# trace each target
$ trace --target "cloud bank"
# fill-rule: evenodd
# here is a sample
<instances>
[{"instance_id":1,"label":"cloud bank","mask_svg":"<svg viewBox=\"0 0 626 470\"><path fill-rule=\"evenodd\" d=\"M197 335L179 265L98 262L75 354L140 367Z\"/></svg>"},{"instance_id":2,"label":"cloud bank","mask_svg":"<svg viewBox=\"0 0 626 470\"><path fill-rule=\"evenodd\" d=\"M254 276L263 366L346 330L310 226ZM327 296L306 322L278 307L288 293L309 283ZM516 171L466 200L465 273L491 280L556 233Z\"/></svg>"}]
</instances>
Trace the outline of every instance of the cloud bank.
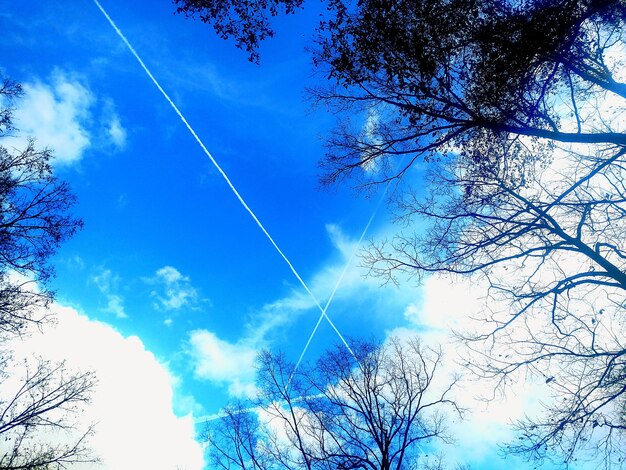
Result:
<instances>
[{"instance_id":1,"label":"cloud bank","mask_svg":"<svg viewBox=\"0 0 626 470\"><path fill-rule=\"evenodd\" d=\"M55 328L47 328L43 334L36 331L29 337L15 343L15 359L37 355L56 361L66 360L67 367L78 370L94 370L98 382L90 403L79 419L86 425L96 422L95 433L91 441L91 447L101 459L101 464L85 464L72 467L82 470L102 469L133 470L140 468L148 468L152 470L172 470L176 469L199 470L203 468L203 448L195 439L195 432L192 415L177 417L171 409L176 380L163 364L159 363L138 337L134 336L125 337L107 324L91 320L73 309L56 304L52 307L59 321Z\"/></svg>"}]
</instances>

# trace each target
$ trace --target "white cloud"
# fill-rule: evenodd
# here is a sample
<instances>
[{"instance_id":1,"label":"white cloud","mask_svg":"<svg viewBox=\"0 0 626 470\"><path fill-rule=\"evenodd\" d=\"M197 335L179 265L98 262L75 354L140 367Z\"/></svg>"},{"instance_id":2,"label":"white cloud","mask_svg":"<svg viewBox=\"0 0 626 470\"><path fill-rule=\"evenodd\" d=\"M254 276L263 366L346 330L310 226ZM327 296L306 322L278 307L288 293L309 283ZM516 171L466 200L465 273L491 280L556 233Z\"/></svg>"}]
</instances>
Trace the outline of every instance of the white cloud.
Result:
<instances>
[{"instance_id":1,"label":"white cloud","mask_svg":"<svg viewBox=\"0 0 626 470\"><path fill-rule=\"evenodd\" d=\"M170 266L166 266L156 271L156 277L162 281L167 284L172 284L181 281L189 281L189 278L183 276L176 268Z\"/></svg>"},{"instance_id":2,"label":"white cloud","mask_svg":"<svg viewBox=\"0 0 626 470\"><path fill-rule=\"evenodd\" d=\"M356 245L356 241L351 239L345 234L343 232L340 226L336 224L328 223L325 227L327 233L335 249L337 249L341 254L346 261L349 260L352 254L357 247Z\"/></svg>"},{"instance_id":3,"label":"white cloud","mask_svg":"<svg viewBox=\"0 0 626 470\"><path fill-rule=\"evenodd\" d=\"M424 295L420 301L409 304L404 313L405 317L410 324L414 326L426 327L433 330L446 331L468 328L473 324L471 317L476 316L484 306L483 299L487 286L475 278L470 281L468 278L447 276L431 276L424 280L421 289Z\"/></svg>"},{"instance_id":4,"label":"white cloud","mask_svg":"<svg viewBox=\"0 0 626 470\"><path fill-rule=\"evenodd\" d=\"M100 121L101 129L99 133L98 144L104 148L111 148L118 151L123 150L126 146L128 133L126 129L122 124L122 120L116 110L115 103L110 99L101 99L101 104Z\"/></svg>"},{"instance_id":5,"label":"white cloud","mask_svg":"<svg viewBox=\"0 0 626 470\"><path fill-rule=\"evenodd\" d=\"M24 84L25 98L19 102L19 107L15 112L15 123L22 136L31 136L37 139L38 145L54 148L55 162L59 164L69 164L77 162L91 145L91 137L87 129L87 125L91 115L91 108L95 100L91 92L77 80L69 77L60 72L56 72L52 78L52 83L48 85L39 81Z\"/></svg>"},{"instance_id":6,"label":"white cloud","mask_svg":"<svg viewBox=\"0 0 626 470\"><path fill-rule=\"evenodd\" d=\"M206 330L195 330L190 333L189 338L190 354L194 361L194 373L196 377L228 385L229 393L234 396L250 396L255 392L254 383L255 361L258 352L254 344L250 344L245 340L234 344L221 339L211 332Z\"/></svg>"},{"instance_id":7,"label":"white cloud","mask_svg":"<svg viewBox=\"0 0 626 470\"><path fill-rule=\"evenodd\" d=\"M426 278L420 288L413 289L407 281L401 289L387 288L382 291L378 279L364 278L362 269L354 266L347 271L337 292L336 300L345 302L360 301L365 297L373 299L382 297L390 315L404 314L406 326L388 331L388 336L411 337L419 336L424 344L433 346L442 345L445 352L443 367L438 372L437 381L439 386L447 385L452 375L465 372L460 365L467 351L455 341L451 334L452 329L459 331L470 330L476 327L472 317L478 317L485 307L486 285L478 278L469 279L465 277L433 276ZM511 422L522 417L526 414L531 415L539 411L541 400L548 401L549 392L543 383L534 383L530 379L516 387L515 392L486 404L482 399L493 393L492 384L466 376L457 389L456 396L460 404L468 410L467 420L450 423L450 432L457 439L453 446L443 445L438 447L446 456L449 462L468 463L495 458L498 452L498 445L512 437ZM292 295L264 307L261 314L253 324L249 325L248 339L237 344L262 344L271 330L292 321L294 315L305 313L318 314L312 302L305 293L294 291ZM341 256L338 260L321 267L308 284L322 303L334 287L347 261L357 247L357 240L349 238L338 225L328 224L327 229L330 239ZM512 468L526 468L523 462L517 462L513 459L511 463ZM394 228L386 226L378 235ZM333 310L332 305L328 313L332 318Z\"/></svg>"},{"instance_id":8,"label":"white cloud","mask_svg":"<svg viewBox=\"0 0 626 470\"><path fill-rule=\"evenodd\" d=\"M617 41L605 50L604 59L608 69L613 72L613 79L617 82L626 83L626 61L623 59L626 55L626 47L622 41Z\"/></svg>"},{"instance_id":9,"label":"white cloud","mask_svg":"<svg viewBox=\"0 0 626 470\"><path fill-rule=\"evenodd\" d=\"M446 464L485 464L497 457L500 445L514 439L513 430L509 425L516 420L539 413L542 405L550 401L550 393L545 384L528 377L507 390L506 395L494 394L494 382L480 379L469 374L461 364L468 361L468 349L452 336L452 331L467 331L476 328L476 321L471 319L479 314L485 305L484 295L486 287L480 279L454 276L434 276L426 279L422 286L423 296L421 301L409 304L404 313L409 325L388 332L388 336L406 338L418 336L424 344L432 346L441 345L444 351L444 358L435 380L434 387L443 387L455 373L463 376L456 388L454 398L458 405L466 410L465 419L450 422L448 426L450 435L454 438L453 444L437 443L432 450L445 455ZM510 457L506 463L513 469L526 469L528 464Z\"/></svg>"},{"instance_id":10,"label":"white cloud","mask_svg":"<svg viewBox=\"0 0 626 470\"><path fill-rule=\"evenodd\" d=\"M115 113L110 119L108 126L108 134L112 141L115 146L119 149L123 149L126 145L127 133L126 129L122 125L119 116Z\"/></svg>"},{"instance_id":11,"label":"white cloud","mask_svg":"<svg viewBox=\"0 0 626 470\"><path fill-rule=\"evenodd\" d=\"M84 424L97 423L90 447L101 457L101 465L81 465L71 467L79 469L101 469L132 470L140 468L149 468L153 470L172 470L176 469L199 470L203 468L203 448L195 439L194 421L192 415L177 417L172 410L175 379L163 365L145 347L140 339L134 336L124 337L109 325L91 320L70 308L53 305L58 317L57 326L42 333L34 331L32 336L16 343L16 358L38 355L51 360L65 360L69 367L84 370L93 370L96 374L98 382L92 397L92 401L80 418Z\"/></svg>"},{"instance_id":12,"label":"white cloud","mask_svg":"<svg viewBox=\"0 0 626 470\"><path fill-rule=\"evenodd\" d=\"M298 285L288 295L264 305L253 313L241 338L236 342L229 342L219 337L213 332L206 330L194 330L190 335L188 352L192 361L196 377L225 385L233 396L244 396L254 392L255 358L259 351L270 346L275 332L280 331L302 315L320 316L320 312L309 294ZM350 299L378 298L384 305L381 310L397 310L396 306L409 305L415 298L415 290L409 289L402 291L391 289L396 293L392 296L377 296L380 286L376 280L366 279L362 276L362 270L352 263L345 272L335 296L335 301L350 301ZM330 238L340 255L338 259L322 267L307 284L324 306L343 272L346 264L357 247L357 241L344 234L338 225L328 224L327 229ZM163 280L167 279L171 284L185 278L176 270L168 266L157 272ZM299 338L303 346L311 331L299 332ZM329 318L334 316L332 304L328 311Z\"/></svg>"},{"instance_id":13,"label":"white cloud","mask_svg":"<svg viewBox=\"0 0 626 470\"><path fill-rule=\"evenodd\" d=\"M15 128L19 129L14 139L14 146L20 148L25 146L25 139L30 136L36 139L38 147L47 147L53 150L54 164L61 165L71 165L81 160L88 149L93 147L120 150L126 146L127 130L122 126L122 121L110 99L98 99L83 80L57 69L51 76L49 83L37 79L23 84L24 96L18 103L14 115Z\"/></svg>"},{"instance_id":14,"label":"white cloud","mask_svg":"<svg viewBox=\"0 0 626 470\"><path fill-rule=\"evenodd\" d=\"M124 300L120 295L115 292L117 290L120 280L119 276L113 274L111 270L107 269L103 269L96 275L92 276L91 280L105 297L108 305L103 310L106 312L114 314L118 318L128 318L123 305Z\"/></svg>"},{"instance_id":15,"label":"white cloud","mask_svg":"<svg viewBox=\"0 0 626 470\"><path fill-rule=\"evenodd\" d=\"M313 304L309 296L295 291L292 295L269 304L263 306L254 316L254 320L245 326L245 331L242 337L236 342L230 342L219 337L213 332L203 329L193 330L189 335L187 352L192 362L196 378L211 381L220 386L226 386L229 394L233 397L244 397L254 395L255 391L256 358L259 352L269 344L268 337L271 332L293 321L294 316L310 310Z\"/></svg>"},{"instance_id":16,"label":"white cloud","mask_svg":"<svg viewBox=\"0 0 626 470\"><path fill-rule=\"evenodd\" d=\"M81 270L85 268L85 264L84 260L80 256L76 254L76 255L63 259L62 262L64 263L69 267L73 269Z\"/></svg>"},{"instance_id":17,"label":"white cloud","mask_svg":"<svg viewBox=\"0 0 626 470\"><path fill-rule=\"evenodd\" d=\"M155 308L166 310L178 310L184 307L197 308L200 300L207 301L206 299L200 299L199 293L191 284L190 278L181 274L177 269L171 266L164 266L156 271L154 276L144 280L149 284L155 284L159 286L159 290L152 290L151 295L156 299Z\"/></svg>"},{"instance_id":18,"label":"white cloud","mask_svg":"<svg viewBox=\"0 0 626 470\"><path fill-rule=\"evenodd\" d=\"M114 314L118 318L129 318L124 309L122 297L116 294L107 294L107 305L104 311Z\"/></svg>"},{"instance_id":19,"label":"white cloud","mask_svg":"<svg viewBox=\"0 0 626 470\"><path fill-rule=\"evenodd\" d=\"M363 270L353 266L348 270L337 292L336 300L346 302L382 297L390 315L404 315L405 326L388 331L388 336L411 337L418 336L425 344L433 346L441 344L445 352L444 362L438 372L437 385L447 385L452 375L463 371L460 364L464 351L463 346L453 342L450 333L451 328L461 330L472 327L471 315L480 313L484 306L484 286L476 279L440 277L428 277L418 290L404 284L402 289L388 288L381 292L378 279L362 278ZM240 396L254 391L254 359L258 350L270 344L272 332L289 324L296 316L304 314L320 315L310 297L300 289L295 289L287 296L267 304L257 311L242 338L236 342L229 342L206 330L195 330L190 336L190 352L196 377L227 385L232 396ZM441 444L432 449L446 454L446 463L473 463L497 459L498 445L512 437L510 421L539 410L541 400L548 397L546 386L529 381L516 387L515 393L487 404L480 399L492 393L492 384L467 378L457 387L456 396L460 405L468 409L467 420L450 422L450 434L456 439L453 445ZM330 224L326 227L330 238L340 255L338 259L321 267L309 282L309 286L323 306L358 242L346 235L339 226ZM525 463L510 459L511 468L520 469L526 468ZM333 317L332 305L328 313Z\"/></svg>"},{"instance_id":20,"label":"white cloud","mask_svg":"<svg viewBox=\"0 0 626 470\"><path fill-rule=\"evenodd\" d=\"M255 390L256 357L261 350L269 345L268 337L272 331L284 326L293 320L295 316L310 310L313 304L309 296L295 291L292 295L263 306L254 316L254 320L245 326L245 331L242 337L236 342L230 342L219 337L213 332L203 329L193 330L189 335L187 352L192 362L196 378L211 381L220 386L226 386L231 397L242 397L254 395Z\"/></svg>"}]
</instances>

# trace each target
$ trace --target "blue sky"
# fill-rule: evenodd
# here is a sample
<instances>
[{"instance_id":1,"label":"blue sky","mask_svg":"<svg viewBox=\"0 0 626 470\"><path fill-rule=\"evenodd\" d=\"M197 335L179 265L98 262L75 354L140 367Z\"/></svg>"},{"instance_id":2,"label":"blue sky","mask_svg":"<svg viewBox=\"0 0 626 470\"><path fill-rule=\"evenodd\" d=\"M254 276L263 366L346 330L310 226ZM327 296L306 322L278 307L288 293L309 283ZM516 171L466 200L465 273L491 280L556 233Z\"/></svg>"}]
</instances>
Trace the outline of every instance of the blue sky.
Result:
<instances>
[{"instance_id":1,"label":"blue sky","mask_svg":"<svg viewBox=\"0 0 626 470\"><path fill-rule=\"evenodd\" d=\"M78 198L77 213L85 219L85 229L64 245L54 260L58 274L53 283L62 320L69 317L66 333L82 335L90 354L75 348L66 354L93 356L89 365L102 368L101 384L114 390L116 383L146 391L143 396L163 396L146 417L126 417L130 429L182 426L187 440L171 450L173 461L197 450L188 429L203 416L214 414L232 397L244 393L251 385L254 354L263 347L283 350L296 360L319 314L308 295L242 206L195 141L91 0L64 2L14 2L0 13L2 73L24 83L26 95L15 117L22 132L55 149L57 175L70 182ZM320 301L324 304L379 199L379 193L368 198L345 185L327 189L320 188L318 162L324 153L320 137L331 128L335 119L303 99L305 87L319 83L305 51L315 27L315 12L277 21L277 38L264 43L260 67L247 62L245 54L214 35L210 27L175 16L169 1L101 2ZM344 335L383 337L390 332L436 330L439 311L465 308L459 298L442 302L441 295L453 288L439 281L422 288L411 285L380 287L378 280L364 280L358 266L351 267L328 313ZM486 414L462 431L476 440L465 454L479 468L515 468L515 462L498 460L493 445L509 416L502 410L534 401L531 394ZM100 447L110 468L133 468L112 435ZM325 322L313 340L309 359L339 340ZM371 226L371 236L382 236L392 230L387 212L382 208ZM197 457L186 468L202 468ZM109 370L116 361L118 372Z\"/></svg>"}]
</instances>

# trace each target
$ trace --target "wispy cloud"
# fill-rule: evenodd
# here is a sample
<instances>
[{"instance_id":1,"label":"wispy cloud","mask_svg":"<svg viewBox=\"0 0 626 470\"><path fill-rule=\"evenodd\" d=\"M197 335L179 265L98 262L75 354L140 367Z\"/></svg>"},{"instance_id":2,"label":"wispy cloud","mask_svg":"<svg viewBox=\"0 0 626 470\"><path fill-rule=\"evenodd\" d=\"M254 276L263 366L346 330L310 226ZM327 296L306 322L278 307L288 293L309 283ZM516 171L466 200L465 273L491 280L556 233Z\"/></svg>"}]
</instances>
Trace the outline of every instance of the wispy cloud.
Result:
<instances>
[{"instance_id":1,"label":"wispy cloud","mask_svg":"<svg viewBox=\"0 0 626 470\"><path fill-rule=\"evenodd\" d=\"M317 319L321 313L308 293L298 286L287 295L266 304L253 311L240 339L235 342L226 341L213 332L206 330L196 330L190 333L188 343L188 353L191 358L196 377L227 386L230 393L239 396L254 390L255 365L255 357L261 349L270 347L292 325L305 314ZM377 302L383 302L379 310L401 312L416 299L415 289L401 291L394 288L385 289L394 291L396 295L387 297L381 300L379 283L375 280L364 278L362 269L352 263L346 271L335 297L336 303L361 302L371 298L370 307L378 308ZM343 232L337 224L328 224L327 229L328 235L338 254L333 260L321 266L307 283L324 306L358 243L358 238L353 238ZM311 331L298 333L298 339L303 347ZM332 303L327 313L332 319L335 313ZM342 334L355 334L343 330Z\"/></svg>"},{"instance_id":2,"label":"wispy cloud","mask_svg":"<svg viewBox=\"0 0 626 470\"><path fill-rule=\"evenodd\" d=\"M143 279L145 282L156 287L151 292L151 296L155 299L154 306L158 310L172 311L187 308L195 309L199 307L199 302L207 302L209 299L202 299L197 289L192 286L190 277L183 275L177 268L170 266L164 266L156 271L153 277Z\"/></svg>"},{"instance_id":3,"label":"wispy cloud","mask_svg":"<svg viewBox=\"0 0 626 470\"><path fill-rule=\"evenodd\" d=\"M123 126L121 118L116 109L114 102L109 99L104 99L100 119L101 124L100 127L102 128L100 140L102 140L102 147L111 147L117 151L121 151L126 147L128 134L127 129Z\"/></svg>"},{"instance_id":4,"label":"wispy cloud","mask_svg":"<svg viewBox=\"0 0 626 470\"><path fill-rule=\"evenodd\" d=\"M413 337L418 336L428 346L442 345L447 354L436 380L446 385L451 375L464 372L460 364L465 350L451 338L451 328L462 330L472 326L470 317L484 308L484 287L479 282L462 278L432 277L425 280L421 287L381 288L377 279L363 278L363 270L353 266L347 273L337 293L337 302L356 305L366 299L371 308L376 302L382 302L380 311L394 318L399 326L386 332L386 336ZM188 349L196 377L225 385L232 396L242 396L254 392L255 356L260 349L271 346L276 333L285 329L301 315L320 315L307 293L294 289L290 294L266 305L254 312L241 338L234 342L226 340L207 330L195 330L189 334ZM527 413L534 413L547 396L544 386L530 381L517 387L516 395L486 403L480 399L492 393L491 384L466 377L457 390L458 403L468 410L467 420L449 423L450 434L458 438L453 445L443 444L432 450L445 453L451 463L483 462L487 464L497 458L499 444L513 435L507 424ZM321 301L331 292L338 277L356 245L356 240L342 231L339 225L328 224L327 232L339 255L335 260L320 267L308 284ZM512 468L526 468L523 463L510 458ZM332 318L333 306L328 311Z\"/></svg>"},{"instance_id":5,"label":"wispy cloud","mask_svg":"<svg viewBox=\"0 0 626 470\"><path fill-rule=\"evenodd\" d=\"M378 154L378 147L382 144L382 140L379 135L380 116L376 108L371 108L362 129L364 140L367 144L368 148L364 150L361 156L361 165L362 169L369 173L377 173L379 164L379 160L376 158Z\"/></svg>"},{"instance_id":6,"label":"wispy cloud","mask_svg":"<svg viewBox=\"0 0 626 470\"><path fill-rule=\"evenodd\" d=\"M212 332L205 330L194 330L189 335L189 353L193 359L194 375L198 378L212 381L221 384L227 384L229 393L233 396L249 396L255 391L254 382L255 362L258 352L255 344L248 339L244 339L236 343L232 343L219 338Z\"/></svg>"},{"instance_id":7,"label":"wispy cloud","mask_svg":"<svg viewBox=\"0 0 626 470\"><path fill-rule=\"evenodd\" d=\"M253 319L245 326L245 330L241 338L235 342L229 341L221 338L215 333L206 329L198 329L190 332L187 341L186 352L191 360L195 378L210 381L219 386L225 386L232 397L241 397L254 395L255 389L256 357L261 350L271 345L271 337L276 331L280 331L305 312L319 312L308 294L304 292L294 291L291 295L263 306L259 310L254 312Z\"/></svg>"},{"instance_id":8,"label":"wispy cloud","mask_svg":"<svg viewBox=\"0 0 626 470\"><path fill-rule=\"evenodd\" d=\"M106 312L114 314L119 319L128 318L123 305L123 299L117 292L120 281L120 277L112 272L110 269L102 269L99 273L92 276L91 280L105 297L108 305L103 310Z\"/></svg>"},{"instance_id":9,"label":"wispy cloud","mask_svg":"<svg viewBox=\"0 0 626 470\"><path fill-rule=\"evenodd\" d=\"M108 133L114 145L120 149L125 147L126 143L127 134L126 129L122 127L119 116L115 115L111 117L108 128Z\"/></svg>"},{"instance_id":10,"label":"wispy cloud","mask_svg":"<svg viewBox=\"0 0 626 470\"><path fill-rule=\"evenodd\" d=\"M18 107L15 111L15 124L18 132L14 137L14 147L24 147L26 137L34 137L40 147L47 147L53 150L55 165L72 165L80 161L88 150L93 147L120 150L126 146L127 133L111 99L99 99L90 89L87 83L79 77L57 69L47 81L37 78L24 84L24 98L18 102Z\"/></svg>"}]
</instances>

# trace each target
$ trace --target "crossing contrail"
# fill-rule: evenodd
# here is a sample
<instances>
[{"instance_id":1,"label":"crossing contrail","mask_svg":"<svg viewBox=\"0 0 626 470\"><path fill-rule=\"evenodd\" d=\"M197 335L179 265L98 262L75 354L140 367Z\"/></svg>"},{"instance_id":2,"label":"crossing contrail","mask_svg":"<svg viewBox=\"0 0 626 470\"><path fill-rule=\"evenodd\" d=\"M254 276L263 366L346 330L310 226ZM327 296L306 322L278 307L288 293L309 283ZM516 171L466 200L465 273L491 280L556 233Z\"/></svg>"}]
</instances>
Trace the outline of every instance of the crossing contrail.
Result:
<instances>
[{"instance_id":1,"label":"crossing contrail","mask_svg":"<svg viewBox=\"0 0 626 470\"><path fill-rule=\"evenodd\" d=\"M325 318L343 343L353 356L355 356L348 344L335 325L326 313L326 309L322 307L317 299L288 258L280 248L256 215L248 205L225 172L215 159L176 105L151 72L125 36L99 2L98 0L93 0L95 4L138 62L147 75L167 101L204 152L214 166L218 171L240 203L249 214L279 254L287 264L293 274L304 288L320 311L321 316Z\"/></svg>"},{"instance_id":2,"label":"crossing contrail","mask_svg":"<svg viewBox=\"0 0 626 470\"><path fill-rule=\"evenodd\" d=\"M328 309L333 300L336 293L354 259L359 248L373 221L388 191L390 182L386 184L385 189L378 202L376 207L371 215L358 240L338 279L337 280L331 293L319 317L317 322L308 339L302 351L288 382L291 383L293 376L300 365L307 351L310 344L320 325L322 320L325 316ZM348 348L353 356L356 358L353 352Z\"/></svg>"}]
</instances>

